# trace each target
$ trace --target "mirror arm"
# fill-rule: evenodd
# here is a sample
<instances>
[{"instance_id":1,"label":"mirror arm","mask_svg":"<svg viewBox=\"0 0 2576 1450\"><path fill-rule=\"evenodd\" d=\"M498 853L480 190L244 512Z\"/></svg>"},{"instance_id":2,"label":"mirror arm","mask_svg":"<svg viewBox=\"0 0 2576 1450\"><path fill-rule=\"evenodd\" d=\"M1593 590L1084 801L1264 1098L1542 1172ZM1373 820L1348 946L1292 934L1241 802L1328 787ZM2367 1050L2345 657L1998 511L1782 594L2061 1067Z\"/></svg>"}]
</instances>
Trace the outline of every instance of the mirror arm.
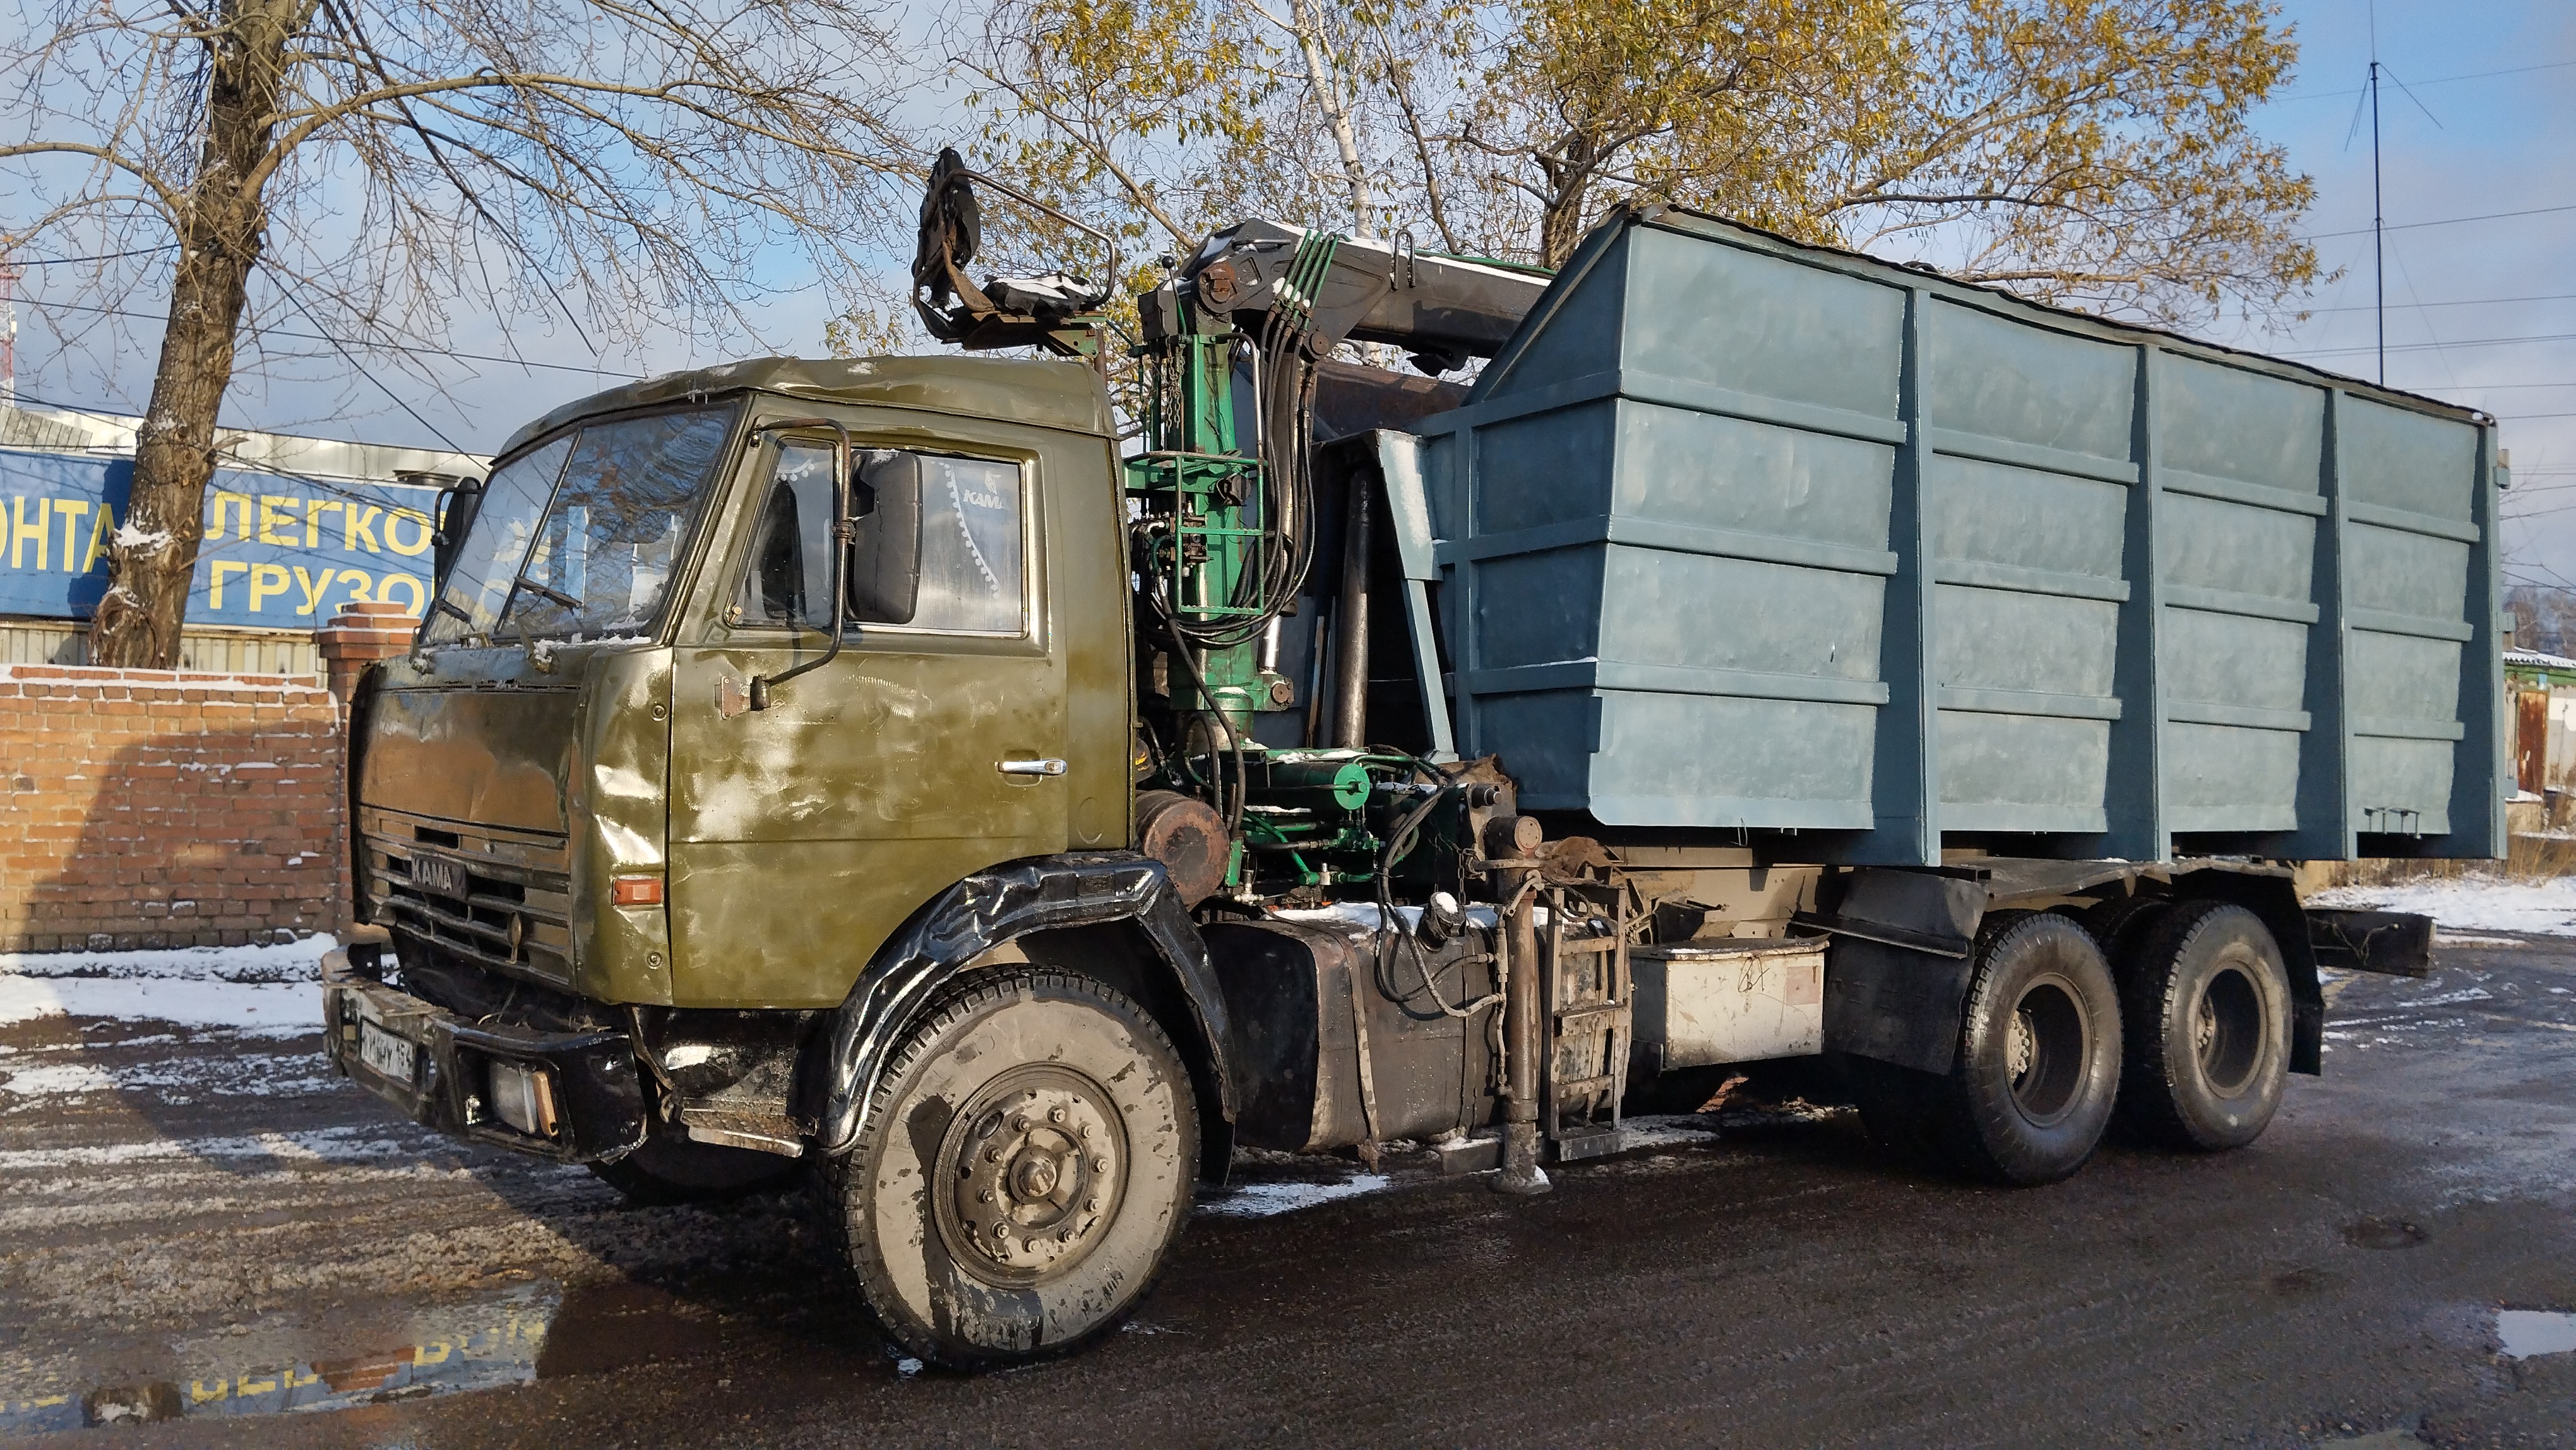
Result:
<instances>
[{"instance_id":1,"label":"mirror arm","mask_svg":"<svg viewBox=\"0 0 2576 1450\"><path fill-rule=\"evenodd\" d=\"M772 676L753 676L749 689L749 706L754 711L769 709L775 687L830 662L841 650L846 624L848 550L854 538L854 526L849 514L849 484L853 450L848 427L830 418L813 417L775 421L761 425L760 433L805 428L829 428L836 437L831 533L834 540L828 646L822 655Z\"/></svg>"}]
</instances>

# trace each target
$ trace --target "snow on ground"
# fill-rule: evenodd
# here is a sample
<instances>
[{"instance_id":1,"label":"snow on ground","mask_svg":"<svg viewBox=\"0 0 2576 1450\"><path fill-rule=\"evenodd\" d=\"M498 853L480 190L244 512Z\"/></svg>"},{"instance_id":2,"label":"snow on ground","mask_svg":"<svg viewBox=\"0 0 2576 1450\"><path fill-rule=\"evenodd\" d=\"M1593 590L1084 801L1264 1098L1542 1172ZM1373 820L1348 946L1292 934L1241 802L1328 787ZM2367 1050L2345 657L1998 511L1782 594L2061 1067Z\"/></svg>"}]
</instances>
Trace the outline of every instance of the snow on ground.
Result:
<instances>
[{"instance_id":1,"label":"snow on ground","mask_svg":"<svg viewBox=\"0 0 2576 1450\"><path fill-rule=\"evenodd\" d=\"M200 1160L266 1160L276 1164L375 1163L416 1158L426 1149L445 1145L447 1140L406 1123L386 1126L368 1124L310 1130L152 1140L111 1144L0 1150L0 1180L22 1189L38 1180L19 1176L38 1170L103 1167L148 1162Z\"/></svg>"},{"instance_id":2,"label":"snow on ground","mask_svg":"<svg viewBox=\"0 0 2576 1450\"><path fill-rule=\"evenodd\" d=\"M1334 1181L1255 1182L1239 1183L1211 1193L1197 1204L1196 1211L1202 1215L1236 1217L1268 1217L1385 1189L1393 1182L1384 1174L1353 1172Z\"/></svg>"},{"instance_id":3,"label":"snow on ground","mask_svg":"<svg viewBox=\"0 0 2576 1450\"><path fill-rule=\"evenodd\" d=\"M2527 881L2474 876L2335 888L2310 898L2311 905L2400 911L2430 915L2441 928L2457 931L2505 931L2536 935L2576 936L2576 876Z\"/></svg>"},{"instance_id":4,"label":"snow on ground","mask_svg":"<svg viewBox=\"0 0 2576 1450\"><path fill-rule=\"evenodd\" d=\"M26 1061L33 1053L0 1064L0 1113L21 1104L12 1100L118 1093L171 1105L185 1105L211 1098L304 1096L336 1090L340 1083L321 1053L251 1053L228 1056L171 1057L140 1064L103 1066L88 1062ZM82 1049L53 1049L46 1057Z\"/></svg>"},{"instance_id":5,"label":"snow on ground","mask_svg":"<svg viewBox=\"0 0 2576 1450\"><path fill-rule=\"evenodd\" d=\"M256 946L0 955L0 1026L54 1015L168 1022L189 1028L228 1030L259 1035L295 1035L320 1029L320 994L316 987L320 957L335 944L330 937L315 937L292 943Z\"/></svg>"}]
</instances>

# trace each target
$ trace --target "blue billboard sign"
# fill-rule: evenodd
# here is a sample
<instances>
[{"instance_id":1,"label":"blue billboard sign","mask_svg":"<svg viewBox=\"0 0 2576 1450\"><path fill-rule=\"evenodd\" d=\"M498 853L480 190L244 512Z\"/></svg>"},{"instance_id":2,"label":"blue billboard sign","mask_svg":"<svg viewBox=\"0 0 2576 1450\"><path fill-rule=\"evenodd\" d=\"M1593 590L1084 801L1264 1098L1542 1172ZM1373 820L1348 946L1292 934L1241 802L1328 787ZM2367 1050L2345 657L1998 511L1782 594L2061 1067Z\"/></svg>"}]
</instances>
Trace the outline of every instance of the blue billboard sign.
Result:
<instances>
[{"instance_id":1,"label":"blue billboard sign","mask_svg":"<svg viewBox=\"0 0 2576 1450\"><path fill-rule=\"evenodd\" d=\"M389 601L418 616L428 604L436 489L398 483L318 478L218 467L205 492L204 538L190 588L188 622L291 630L316 628L352 602ZM86 620L107 588L110 542L125 523L133 469L131 457L0 450L0 615Z\"/></svg>"}]
</instances>

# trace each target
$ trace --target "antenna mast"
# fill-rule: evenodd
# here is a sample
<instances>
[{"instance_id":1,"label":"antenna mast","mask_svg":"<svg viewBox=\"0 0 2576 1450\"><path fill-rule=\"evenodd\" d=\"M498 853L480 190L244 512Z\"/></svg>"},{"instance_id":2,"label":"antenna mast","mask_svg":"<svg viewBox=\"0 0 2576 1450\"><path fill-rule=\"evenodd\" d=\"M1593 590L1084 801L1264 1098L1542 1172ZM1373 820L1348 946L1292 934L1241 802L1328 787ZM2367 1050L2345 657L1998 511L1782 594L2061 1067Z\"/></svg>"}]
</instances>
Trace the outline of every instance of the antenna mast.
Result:
<instances>
[{"instance_id":1,"label":"antenna mast","mask_svg":"<svg viewBox=\"0 0 2576 1450\"><path fill-rule=\"evenodd\" d=\"M23 273L20 267L0 256L0 405L14 405L16 397L15 368L15 346L18 330L14 290Z\"/></svg>"},{"instance_id":2,"label":"antenna mast","mask_svg":"<svg viewBox=\"0 0 2576 1450\"><path fill-rule=\"evenodd\" d=\"M2375 55L2375 26L2373 36L2373 55L2369 69L2369 92L2373 145L2375 319L2377 327L2377 382L2385 386L2385 350L2384 209L2382 202L2379 91L2380 64Z\"/></svg>"}]
</instances>

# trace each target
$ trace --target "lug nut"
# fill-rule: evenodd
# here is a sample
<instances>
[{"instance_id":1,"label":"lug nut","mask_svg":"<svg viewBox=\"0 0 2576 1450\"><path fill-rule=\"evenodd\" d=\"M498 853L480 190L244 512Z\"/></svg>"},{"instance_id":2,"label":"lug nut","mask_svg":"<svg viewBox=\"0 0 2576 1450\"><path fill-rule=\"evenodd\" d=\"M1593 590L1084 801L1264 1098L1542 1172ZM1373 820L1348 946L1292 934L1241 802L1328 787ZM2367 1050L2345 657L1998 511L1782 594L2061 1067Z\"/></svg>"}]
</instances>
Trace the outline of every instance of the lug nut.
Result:
<instances>
[{"instance_id":1,"label":"lug nut","mask_svg":"<svg viewBox=\"0 0 2576 1450\"><path fill-rule=\"evenodd\" d=\"M1067 1118L1066 1111L1061 1107L1050 1109L1049 1116L1050 1121L1057 1124L1063 1124Z\"/></svg>"},{"instance_id":2,"label":"lug nut","mask_svg":"<svg viewBox=\"0 0 2576 1450\"><path fill-rule=\"evenodd\" d=\"M988 1204L994 1202L994 1191L988 1188L982 1191L979 1196L980 1201Z\"/></svg>"}]
</instances>

